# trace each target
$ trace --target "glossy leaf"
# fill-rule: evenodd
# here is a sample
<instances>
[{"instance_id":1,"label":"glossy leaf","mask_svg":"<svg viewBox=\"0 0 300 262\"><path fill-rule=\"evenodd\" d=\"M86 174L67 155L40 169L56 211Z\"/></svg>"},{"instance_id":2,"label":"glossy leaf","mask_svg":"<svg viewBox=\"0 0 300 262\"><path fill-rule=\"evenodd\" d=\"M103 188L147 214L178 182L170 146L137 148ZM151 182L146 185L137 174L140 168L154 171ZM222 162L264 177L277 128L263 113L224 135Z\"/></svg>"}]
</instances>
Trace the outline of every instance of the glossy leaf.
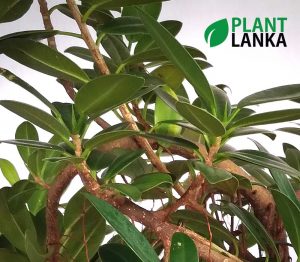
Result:
<instances>
[{"instance_id":1,"label":"glossy leaf","mask_svg":"<svg viewBox=\"0 0 300 262\"><path fill-rule=\"evenodd\" d=\"M283 221L286 230L297 255L300 256L300 230L299 226L300 222L300 209L298 204L298 206L288 197L283 193L277 190L271 190L273 196L275 201L277 210L278 210L279 214Z\"/></svg>"},{"instance_id":2,"label":"glossy leaf","mask_svg":"<svg viewBox=\"0 0 300 262\"><path fill-rule=\"evenodd\" d=\"M44 39L49 38L58 34L59 34L60 31L56 30L30 30L28 31L24 31L16 32L2 36L1 35L0 40L3 40L11 38L25 38L35 40L40 40Z\"/></svg>"},{"instance_id":3,"label":"glossy leaf","mask_svg":"<svg viewBox=\"0 0 300 262\"><path fill-rule=\"evenodd\" d=\"M13 164L9 161L5 159L0 158L0 169L3 175L10 184L11 185L12 185L18 181L20 180L19 176Z\"/></svg>"},{"instance_id":4,"label":"glossy leaf","mask_svg":"<svg viewBox=\"0 0 300 262\"><path fill-rule=\"evenodd\" d=\"M242 150L240 151L232 152L228 152L220 154L220 155L231 158L238 159L266 168L272 168L281 170L286 172L286 173L299 180L300 178L300 172L293 168L287 165L284 161L279 158L267 153L254 150Z\"/></svg>"},{"instance_id":5,"label":"glossy leaf","mask_svg":"<svg viewBox=\"0 0 300 262\"><path fill-rule=\"evenodd\" d=\"M88 115L92 118L95 118L100 115L124 103L129 101L136 92L142 87L144 83L144 79L130 75L109 75L105 76L102 76L91 81L85 85L81 87L76 96L75 100L75 104L80 112Z\"/></svg>"},{"instance_id":6,"label":"glossy leaf","mask_svg":"<svg viewBox=\"0 0 300 262\"><path fill-rule=\"evenodd\" d=\"M60 78L77 82L81 82L85 83L89 81L89 78L86 74L81 68L68 58L62 54L55 50L41 43L29 39L22 38L18 39L7 39L0 42L0 49L4 54L22 64L43 73Z\"/></svg>"},{"instance_id":7,"label":"glossy leaf","mask_svg":"<svg viewBox=\"0 0 300 262\"><path fill-rule=\"evenodd\" d=\"M272 238L261 223L260 222L254 215L242 208L238 207L231 203L229 203L225 205L225 209L229 210L241 220L243 224L253 236L256 240L259 245L267 252L271 248L275 254L277 260L280 261L278 251L274 242Z\"/></svg>"},{"instance_id":8,"label":"glossy leaf","mask_svg":"<svg viewBox=\"0 0 300 262\"><path fill-rule=\"evenodd\" d=\"M125 64L124 65L136 64L144 62L149 62L166 61L170 61L174 63L177 66L169 57L162 52L160 48L156 47L155 48L149 49L144 51L140 53L137 53L132 56L129 57L121 63ZM199 50L192 47L186 46L185 47L186 52L192 57L195 58L201 58L205 59L206 58L204 54Z\"/></svg>"},{"instance_id":9,"label":"glossy leaf","mask_svg":"<svg viewBox=\"0 0 300 262\"><path fill-rule=\"evenodd\" d=\"M15 134L15 139L17 140L21 139L25 140L38 141L39 139L39 137L36 128L29 122L26 121L21 124L18 127ZM17 148L20 155L24 162L27 163L29 157L32 153L33 151L34 150L29 147L22 146L18 146Z\"/></svg>"},{"instance_id":10,"label":"glossy leaf","mask_svg":"<svg viewBox=\"0 0 300 262\"><path fill-rule=\"evenodd\" d=\"M154 188L164 185L172 185L173 183L171 176L169 174L161 173L151 173L140 176L138 176L131 184L138 188L141 192L145 192Z\"/></svg>"},{"instance_id":11,"label":"glossy leaf","mask_svg":"<svg viewBox=\"0 0 300 262\"><path fill-rule=\"evenodd\" d=\"M25 253L26 253L25 246L25 231L29 229L33 229L34 231L34 226L32 221L31 216L25 205L20 204L18 208L11 210L9 206L4 192L1 189L0 194L0 211L1 215L0 220L0 230L3 235L17 248Z\"/></svg>"},{"instance_id":12,"label":"glossy leaf","mask_svg":"<svg viewBox=\"0 0 300 262\"><path fill-rule=\"evenodd\" d=\"M30 230L26 230L25 235L25 247L28 258L29 256L30 261L39 262L44 262L47 258L48 255L45 253L43 251L37 240L36 232L34 230L34 232L29 229Z\"/></svg>"},{"instance_id":13,"label":"glossy leaf","mask_svg":"<svg viewBox=\"0 0 300 262\"><path fill-rule=\"evenodd\" d=\"M111 243L103 245L99 248L99 250L97 255L101 258L100 262L109 262L113 261L124 262L142 262L139 258L128 246L116 243Z\"/></svg>"},{"instance_id":14,"label":"glossy leaf","mask_svg":"<svg viewBox=\"0 0 300 262\"><path fill-rule=\"evenodd\" d=\"M21 117L29 121L47 131L51 133L56 134L61 137L65 139L68 139L70 135L69 130L57 120L54 117L43 111L30 105L21 102L6 100L2 100L1 102L0 100L0 105L11 111Z\"/></svg>"},{"instance_id":15,"label":"glossy leaf","mask_svg":"<svg viewBox=\"0 0 300 262\"><path fill-rule=\"evenodd\" d=\"M103 132L102 132L90 139L84 144L85 152L89 152L93 149L101 145L121 138L126 137L132 136L137 134L137 132L132 130L119 130L121 131Z\"/></svg>"},{"instance_id":16,"label":"glossy leaf","mask_svg":"<svg viewBox=\"0 0 300 262\"><path fill-rule=\"evenodd\" d=\"M300 171L300 151L296 149L290 148L285 151L286 158L286 162L292 167Z\"/></svg>"},{"instance_id":17,"label":"glossy leaf","mask_svg":"<svg viewBox=\"0 0 300 262\"><path fill-rule=\"evenodd\" d=\"M125 216L116 209L106 202L93 196L89 194L86 194L86 198L95 206L97 210L107 221L119 234L122 238L141 260L145 262L158 262L159 260L155 252L152 247L144 236L131 224Z\"/></svg>"},{"instance_id":18,"label":"glossy leaf","mask_svg":"<svg viewBox=\"0 0 300 262\"><path fill-rule=\"evenodd\" d=\"M170 262L183 262L181 261L197 262L199 261L198 252L194 242L191 238L184 234L179 232L177 232L173 234L171 242L170 255Z\"/></svg>"},{"instance_id":19,"label":"glossy leaf","mask_svg":"<svg viewBox=\"0 0 300 262\"><path fill-rule=\"evenodd\" d=\"M144 137L157 140L159 142L160 142L172 145L177 145L182 147L187 148L194 150L198 150L198 148L196 144L185 139L180 137L168 136L167 135L148 133L141 132L137 135Z\"/></svg>"},{"instance_id":20,"label":"glossy leaf","mask_svg":"<svg viewBox=\"0 0 300 262\"><path fill-rule=\"evenodd\" d=\"M127 152L125 153L116 158L110 165L109 167L106 171L103 177L103 179L107 181L112 179L120 172L128 166L143 154L145 152L142 150L135 150L137 151Z\"/></svg>"},{"instance_id":21,"label":"glossy leaf","mask_svg":"<svg viewBox=\"0 0 300 262\"><path fill-rule=\"evenodd\" d=\"M208 82L205 76L202 71L198 65L184 47L182 47L176 39L172 35L172 34L146 13L139 9L139 13L140 17L149 33L153 38L162 51L177 67L181 69L184 74L186 78L192 85L195 89L196 93L204 98L211 112L213 112L215 107L215 102L213 94Z\"/></svg>"},{"instance_id":22,"label":"glossy leaf","mask_svg":"<svg viewBox=\"0 0 300 262\"><path fill-rule=\"evenodd\" d=\"M246 106L259 104L277 101L288 100L300 98L300 84L295 84L293 85L286 85L273 88L264 90L250 95L244 98L238 103L238 107L244 107Z\"/></svg>"},{"instance_id":23,"label":"glossy leaf","mask_svg":"<svg viewBox=\"0 0 300 262\"><path fill-rule=\"evenodd\" d=\"M196 165L196 168L200 170L210 184L215 184L228 180L232 179L232 174L225 170L216 168L210 167L201 162L198 162L194 165Z\"/></svg>"},{"instance_id":24,"label":"glossy leaf","mask_svg":"<svg viewBox=\"0 0 300 262\"><path fill-rule=\"evenodd\" d=\"M155 40L153 40L151 36L147 35L145 35L139 39L136 46L134 50L134 54L140 53L147 50L157 47ZM179 32L182 27L182 23L178 21L174 20L166 20L168 21L163 21L159 23L166 28L173 36L176 36Z\"/></svg>"},{"instance_id":25,"label":"glossy leaf","mask_svg":"<svg viewBox=\"0 0 300 262\"><path fill-rule=\"evenodd\" d=\"M147 32L146 31L143 24L139 18L138 17L128 16L122 16L124 17L120 17L116 18L100 27L100 31L104 33L119 35L129 35L144 34Z\"/></svg>"},{"instance_id":26,"label":"glossy leaf","mask_svg":"<svg viewBox=\"0 0 300 262\"><path fill-rule=\"evenodd\" d=\"M128 184L115 183L112 183L104 185L104 187L107 187L115 190L119 192L124 195L129 197L135 201L136 201L140 200L142 192L135 186Z\"/></svg>"},{"instance_id":27,"label":"glossy leaf","mask_svg":"<svg viewBox=\"0 0 300 262\"><path fill-rule=\"evenodd\" d=\"M212 135L217 136L221 136L225 133L225 129L222 123L216 118L205 110L189 104L187 103L179 102L175 105L179 113L187 120L192 124L198 128L203 132Z\"/></svg>"},{"instance_id":28,"label":"glossy leaf","mask_svg":"<svg viewBox=\"0 0 300 262\"><path fill-rule=\"evenodd\" d=\"M267 136L273 140L276 138L276 134L273 132L266 129L250 127L242 127L234 130L230 135L230 137L235 137L247 135L258 134L263 134Z\"/></svg>"},{"instance_id":29,"label":"glossy leaf","mask_svg":"<svg viewBox=\"0 0 300 262\"><path fill-rule=\"evenodd\" d=\"M239 182L237 178L232 175L232 174L225 170L216 168L210 167L201 162L196 162L195 164L195 168L201 171L201 174L205 177L207 181L212 187L216 187L222 191L231 195L233 195L236 191L239 185Z\"/></svg>"},{"instance_id":30,"label":"glossy leaf","mask_svg":"<svg viewBox=\"0 0 300 262\"><path fill-rule=\"evenodd\" d=\"M181 126L165 123L158 125L156 124L158 123L167 120L182 120L182 116L180 115L170 107L159 97L156 98L155 107L155 114L154 116L155 120L155 124L158 126L155 128L155 132L161 134L171 135L175 136L180 135L181 130ZM176 100L178 100L176 93L170 88L166 86L162 89Z\"/></svg>"},{"instance_id":31,"label":"glossy leaf","mask_svg":"<svg viewBox=\"0 0 300 262\"><path fill-rule=\"evenodd\" d=\"M1 143L11 144L19 146L35 148L42 149L54 150L58 151L65 152L65 149L59 146L43 142L32 140L18 139L14 139L16 140L0 140L0 144Z\"/></svg>"},{"instance_id":32,"label":"glossy leaf","mask_svg":"<svg viewBox=\"0 0 300 262\"><path fill-rule=\"evenodd\" d=\"M255 114L248 117L243 118L234 123L234 127L262 125L269 124L280 123L288 121L297 120L300 118L300 109L284 109L286 110L281 110L263 113Z\"/></svg>"},{"instance_id":33,"label":"glossy leaf","mask_svg":"<svg viewBox=\"0 0 300 262\"><path fill-rule=\"evenodd\" d=\"M9 22L16 20L23 16L29 9L31 5L33 2L33 0L1 0L0 7L0 23Z\"/></svg>"},{"instance_id":34,"label":"glossy leaf","mask_svg":"<svg viewBox=\"0 0 300 262\"><path fill-rule=\"evenodd\" d=\"M214 47L218 45L219 45L225 41L228 35L229 31L229 25L227 19L222 19L213 23L209 26L207 28L205 31L205 34L204 34L206 42L209 43L210 47Z\"/></svg>"},{"instance_id":35,"label":"glossy leaf","mask_svg":"<svg viewBox=\"0 0 300 262\"><path fill-rule=\"evenodd\" d=\"M122 61L127 59L130 55L129 50L122 39L120 37L113 35L104 35L106 36L102 39L101 43L104 49L110 57L115 64L118 65L122 64Z\"/></svg>"},{"instance_id":36,"label":"glossy leaf","mask_svg":"<svg viewBox=\"0 0 300 262\"><path fill-rule=\"evenodd\" d=\"M60 253L66 261L86 261L86 247L88 254L90 258L95 255L104 237L105 231L105 221L90 202L79 192L71 199L67 205L65 212L63 224L64 224L64 232L62 235L61 240L62 246L60 250ZM85 247L83 239L85 233L86 240L87 242ZM82 227L84 222L84 232ZM79 241L73 241L77 239Z\"/></svg>"},{"instance_id":37,"label":"glossy leaf","mask_svg":"<svg viewBox=\"0 0 300 262\"><path fill-rule=\"evenodd\" d=\"M300 204L299 200L298 200L294 189L293 188L291 183L287 177L284 172L272 169L271 168L270 172L280 192L282 193L292 201L299 209L300 211Z\"/></svg>"},{"instance_id":38,"label":"glossy leaf","mask_svg":"<svg viewBox=\"0 0 300 262\"><path fill-rule=\"evenodd\" d=\"M0 75L4 76L6 79L18 85L25 90L33 95L37 98L47 106L57 115L59 115L58 111L56 109L48 99L39 92L33 87L23 80L8 70L4 69L0 69Z\"/></svg>"}]
</instances>

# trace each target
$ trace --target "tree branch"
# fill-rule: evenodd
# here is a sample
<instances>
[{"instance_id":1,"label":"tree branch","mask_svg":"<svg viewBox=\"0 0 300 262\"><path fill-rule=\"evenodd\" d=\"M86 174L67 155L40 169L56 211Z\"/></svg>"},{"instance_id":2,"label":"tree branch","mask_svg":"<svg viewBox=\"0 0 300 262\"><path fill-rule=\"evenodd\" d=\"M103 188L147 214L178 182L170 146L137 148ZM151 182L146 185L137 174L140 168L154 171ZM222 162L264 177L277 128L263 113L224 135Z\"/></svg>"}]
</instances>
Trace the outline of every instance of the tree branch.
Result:
<instances>
[{"instance_id":1,"label":"tree branch","mask_svg":"<svg viewBox=\"0 0 300 262\"><path fill-rule=\"evenodd\" d=\"M49 188L48 193L46 211L47 242L47 248L51 255L49 261L51 262L55 262L59 261L60 235L59 228L57 217L58 217L58 212L59 202L62 195L64 191L71 181L75 176L78 172L76 166L69 166L63 170L51 187Z\"/></svg>"}]
</instances>

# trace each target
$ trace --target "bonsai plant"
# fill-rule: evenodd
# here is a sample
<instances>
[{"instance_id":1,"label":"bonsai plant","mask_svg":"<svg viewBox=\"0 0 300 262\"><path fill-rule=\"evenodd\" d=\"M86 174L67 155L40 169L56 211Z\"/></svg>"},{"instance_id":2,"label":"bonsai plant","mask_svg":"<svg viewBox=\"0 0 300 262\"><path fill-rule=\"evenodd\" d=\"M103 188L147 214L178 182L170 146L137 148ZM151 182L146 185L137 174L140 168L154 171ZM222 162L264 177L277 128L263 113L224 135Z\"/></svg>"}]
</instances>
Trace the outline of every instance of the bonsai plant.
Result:
<instances>
[{"instance_id":1,"label":"bonsai plant","mask_svg":"<svg viewBox=\"0 0 300 262\"><path fill-rule=\"evenodd\" d=\"M160 0L82 0L80 6L72 0L48 8L45 0L38 0L45 29L15 32L0 37L0 50L2 54L30 68L57 78L58 85L63 86L73 102L59 101L51 103L45 95L18 76L18 70L11 72L4 68L0 68L0 74L37 98L49 108L47 112L21 101L1 100L0 106L25 119L10 139L1 142L15 145L28 171L28 178L21 180L12 163L5 159L0 160L1 171L12 186L0 189L0 261L160 261L262 261L289 261L289 246L300 256L300 205L297 196L300 173L300 151L292 145L283 143L285 158L275 156L255 140L256 150L236 150L227 144L232 137L263 134L273 140L278 132L287 132L299 137L300 129L290 124L274 132L257 126L293 121L300 119L300 109L283 109L270 112L256 113L251 106L285 100L300 101L300 84L276 87L253 94L232 105L222 85L211 86L202 71L210 66L201 50L188 46L182 46L175 38L181 27L180 21L157 21L162 5ZM87 48L71 46L65 52L92 62L94 67L82 68L56 49L55 35L66 35L83 39ZM3 0L1 4L0 23L15 21L26 13L32 4L32 0ZM59 12L75 20L82 34L53 30L51 19L52 12ZM59 201L75 176L79 176L84 186L66 203ZM186 78L199 97L191 102L183 82ZM54 135L49 141L40 141L36 126ZM119 118L119 123L114 125L101 117L109 112ZM100 128L91 138L85 135L94 121ZM259 247L257 253L249 250L255 245ZM95 40L91 36L92 29L98 34ZM49 44L42 43L45 38Z\"/></svg>"}]
</instances>

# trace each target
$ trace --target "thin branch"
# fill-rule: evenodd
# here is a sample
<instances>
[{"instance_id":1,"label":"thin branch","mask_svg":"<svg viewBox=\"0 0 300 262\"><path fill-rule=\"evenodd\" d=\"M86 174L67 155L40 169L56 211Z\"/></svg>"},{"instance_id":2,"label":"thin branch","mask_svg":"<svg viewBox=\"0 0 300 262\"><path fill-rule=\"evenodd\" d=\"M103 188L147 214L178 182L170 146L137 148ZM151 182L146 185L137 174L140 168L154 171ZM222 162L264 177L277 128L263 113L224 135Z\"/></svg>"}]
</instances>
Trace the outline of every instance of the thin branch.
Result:
<instances>
[{"instance_id":1,"label":"thin branch","mask_svg":"<svg viewBox=\"0 0 300 262\"><path fill-rule=\"evenodd\" d=\"M38 0L40 8L40 13L41 13L45 29L48 30L53 30L53 27L50 16L49 11L46 0ZM62 79L58 79L58 82L62 84L66 92L70 98L74 101L76 95L72 82ZM57 50L57 48L56 41L54 36L50 36L52 37L47 38L48 46L56 50ZM110 127L110 126L106 121L99 117L95 121L98 125L104 129Z\"/></svg>"},{"instance_id":2,"label":"thin branch","mask_svg":"<svg viewBox=\"0 0 300 262\"><path fill-rule=\"evenodd\" d=\"M143 117L141 113L140 108L138 106L137 102L133 101L131 104L132 104L132 108L136 117L138 122L144 127L145 131L148 131L152 128L151 127Z\"/></svg>"},{"instance_id":3,"label":"thin branch","mask_svg":"<svg viewBox=\"0 0 300 262\"><path fill-rule=\"evenodd\" d=\"M67 3L72 14L77 23L80 30L83 38L90 51L95 63L99 70L103 75L107 75L111 73L110 72L98 47L95 43L90 33L86 24L82 22L82 16L75 1L73 0L67 0ZM144 149L147 156L153 165L155 167L161 172L169 173L166 167L152 149L152 148L147 139L137 136L136 139L137 143ZM132 129L137 131L139 130L129 110L125 104L124 104L119 107L121 113L123 117L130 125ZM184 189L178 184L174 187L181 196L184 192Z\"/></svg>"}]
</instances>

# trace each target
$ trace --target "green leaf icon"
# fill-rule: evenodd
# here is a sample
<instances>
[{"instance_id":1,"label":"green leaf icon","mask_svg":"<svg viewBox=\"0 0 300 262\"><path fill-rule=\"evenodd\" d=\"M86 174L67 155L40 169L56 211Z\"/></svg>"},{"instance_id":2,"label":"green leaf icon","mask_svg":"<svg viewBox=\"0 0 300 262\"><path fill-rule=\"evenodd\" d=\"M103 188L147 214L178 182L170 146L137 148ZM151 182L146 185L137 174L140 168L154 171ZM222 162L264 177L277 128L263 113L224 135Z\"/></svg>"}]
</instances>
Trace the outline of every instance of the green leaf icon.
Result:
<instances>
[{"instance_id":1,"label":"green leaf icon","mask_svg":"<svg viewBox=\"0 0 300 262\"><path fill-rule=\"evenodd\" d=\"M213 23L209 26L207 28L205 31L205 34L204 34L206 42L210 44L210 47L214 47L218 45L219 45L225 41L228 35L229 31L229 27L227 19L222 19Z\"/></svg>"}]
</instances>

